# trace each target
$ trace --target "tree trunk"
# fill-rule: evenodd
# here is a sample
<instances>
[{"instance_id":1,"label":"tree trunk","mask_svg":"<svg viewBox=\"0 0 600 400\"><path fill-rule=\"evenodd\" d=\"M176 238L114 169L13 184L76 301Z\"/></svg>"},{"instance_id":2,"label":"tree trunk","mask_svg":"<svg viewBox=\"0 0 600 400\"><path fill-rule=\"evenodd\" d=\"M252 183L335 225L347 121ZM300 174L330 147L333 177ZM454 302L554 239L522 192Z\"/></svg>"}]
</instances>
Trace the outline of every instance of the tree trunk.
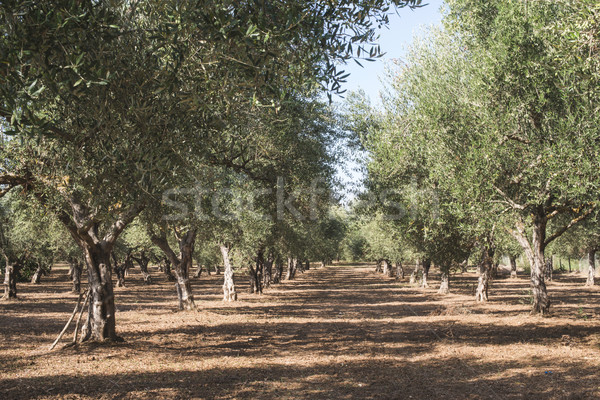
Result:
<instances>
[{"instance_id":1,"label":"tree trunk","mask_svg":"<svg viewBox=\"0 0 600 400\"><path fill-rule=\"evenodd\" d=\"M479 270L478 285L476 291L476 302L484 302L488 301L488 292L490 277L492 270L492 264L493 262L491 257L490 252L488 247L486 247L483 252L482 260L479 264L478 269Z\"/></svg>"},{"instance_id":2,"label":"tree trunk","mask_svg":"<svg viewBox=\"0 0 600 400\"><path fill-rule=\"evenodd\" d=\"M90 289L87 323L83 326L82 333L82 341L90 340L94 341L115 340L119 339L116 334L115 311L115 306L111 270L110 256L111 251L106 249L105 244L98 244L92 245L84 241L83 248L87 266L89 291Z\"/></svg>"},{"instance_id":3,"label":"tree trunk","mask_svg":"<svg viewBox=\"0 0 600 400\"><path fill-rule=\"evenodd\" d=\"M498 278L498 274L499 264L498 262L493 262L492 260L490 271L491 272L490 275L491 278L496 279Z\"/></svg>"},{"instance_id":4,"label":"tree trunk","mask_svg":"<svg viewBox=\"0 0 600 400\"><path fill-rule=\"evenodd\" d=\"M404 279L405 275L403 266L401 261L397 261L395 264L396 274L396 279Z\"/></svg>"},{"instance_id":5,"label":"tree trunk","mask_svg":"<svg viewBox=\"0 0 600 400\"><path fill-rule=\"evenodd\" d=\"M273 283L275 284L280 283L283 275L283 261L282 261L280 256L277 256L276 260L275 261L275 272L273 276Z\"/></svg>"},{"instance_id":6,"label":"tree trunk","mask_svg":"<svg viewBox=\"0 0 600 400\"><path fill-rule=\"evenodd\" d=\"M138 258L134 258L137 263L139 264L141 273L142 273L143 279L145 284L152 284L152 279L150 274L149 273L148 269L148 265L150 261L148 257L146 256L144 251L141 251L140 257Z\"/></svg>"},{"instance_id":7,"label":"tree trunk","mask_svg":"<svg viewBox=\"0 0 600 400\"><path fill-rule=\"evenodd\" d=\"M517 278L517 267L516 256L512 255L509 256L510 260L511 270L511 278Z\"/></svg>"},{"instance_id":8,"label":"tree trunk","mask_svg":"<svg viewBox=\"0 0 600 400\"><path fill-rule=\"evenodd\" d=\"M376 265L375 271L376 273L380 273L383 272L383 261L382 259L378 259Z\"/></svg>"},{"instance_id":9,"label":"tree trunk","mask_svg":"<svg viewBox=\"0 0 600 400\"><path fill-rule=\"evenodd\" d=\"M531 266L531 282L533 301L532 312L537 313L544 314L548 312L550 307L550 301L548 295L544 277L544 272L546 268L544 255L547 218L545 216L542 211L538 211L534 214L533 221L533 230L531 243L530 243L521 226L517 225L518 234L514 235L521 245Z\"/></svg>"},{"instance_id":10,"label":"tree trunk","mask_svg":"<svg viewBox=\"0 0 600 400\"><path fill-rule=\"evenodd\" d=\"M174 272L176 280L176 286L179 302L179 310L195 310L196 306L192 292L191 285L189 277L189 273L192 267L193 261L192 255L193 255L196 236L196 229L191 229L178 238L180 251L178 259L174 260L177 263L174 263L175 268Z\"/></svg>"},{"instance_id":11,"label":"tree trunk","mask_svg":"<svg viewBox=\"0 0 600 400\"><path fill-rule=\"evenodd\" d=\"M416 284L418 280L418 277L420 269L420 260L417 260L415 266L415 267L409 279L409 283L412 285Z\"/></svg>"},{"instance_id":12,"label":"tree trunk","mask_svg":"<svg viewBox=\"0 0 600 400\"><path fill-rule=\"evenodd\" d=\"M6 255L5 257L5 263L4 286L4 294L2 299L6 299L17 298L17 285L16 287L17 279L17 275L19 271L20 267L20 263L11 263Z\"/></svg>"},{"instance_id":13,"label":"tree trunk","mask_svg":"<svg viewBox=\"0 0 600 400\"><path fill-rule=\"evenodd\" d=\"M589 263L588 274L586 282L586 286L594 286L595 284L595 258L597 250L595 249L591 249L588 253L588 261Z\"/></svg>"},{"instance_id":14,"label":"tree trunk","mask_svg":"<svg viewBox=\"0 0 600 400\"><path fill-rule=\"evenodd\" d=\"M449 271L449 267L442 267L441 270L441 279L440 286L438 292L440 294L448 294L449 292L449 275L450 277Z\"/></svg>"},{"instance_id":15,"label":"tree trunk","mask_svg":"<svg viewBox=\"0 0 600 400\"><path fill-rule=\"evenodd\" d=\"M171 267L171 261L168 257L164 257L162 265L163 265L163 272L167 278L168 281L175 281L175 277L172 272Z\"/></svg>"},{"instance_id":16,"label":"tree trunk","mask_svg":"<svg viewBox=\"0 0 600 400\"><path fill-rule=\"evenodd\" d=\"M193 276L195 278L199 278L201 275L203 270L203 266L202 264L198 264L196 271ZM208 266L207 269L208 271Z\"/></svg>"},{"instance_id":17,"label":"tree trunk","mask_svg":"<svg viewBox=\"0 0 600 400\"><path fill-rule=\"evenodd\" d=\"M428 276L431 265L431 260L424 260L423 263L422 285L420 285L424 288L427 288L428 286Z\"/></svg>"},{"instance_id":18,"label":"tree trunk","mask_svg":"<svg viewBox=\"0 0 600 400\"><path fill-rule=\"evenodd\" d=\"M127 262L125 261L122 263L119 262L114 252L113 251L112 256L112 257L114 265L113 266L117 280L116 287L125 287L125 271L127 268ZM126 259L131 256L129 255L131 254L126 254Z\"/></svg>"},{"instance_id":19,"label":"tree trunk","mask_svg":"<svg viewBox=\"0 0 600 400\"><path fill-rule=\"evenodd\" d=\"M189 273L192 267L193 259L192 257L194 249L196 234L196 229L191 229L183 234L179 234L176 230L176 236L178 240L179 250L179 255L177 256L170 246L165 234L161 236L152 236L150 240L164 252L170 263L165 263L165 271L168 271L171 264L174 268L175 282L175 286L177 293L179 304L179 310L195 310L196 308L189 277Z\"/></svg>"},{"instance_id":20,"label":"tree trunk","mask_svg":"<svg viewBox=\"0 0 600 400\"><path fill-rule=\"evenodd\" d=\"M545 266L545 279L548 281L552 281L553 277L553 255L551 255L546 259Z\"/></svg>"},{"instance_id":21,"label":"tree trunk","mask_svg":"<svg viewBox=\"0 0 600 400\"><path fill-rule=\"evenodd\" d=\"M39 259L41 260L37 260L37 267L31 279L31 283L34 284L40 284L42 275L47 275L51 269L53 262L53 260L45 260Z\"/></svg>"},{"instance_id":22,"label":"tree trunk","mask_svg":"<svg viewBox=\"0 0 600 400\"><path fill-rule=\"evenodd\" d=\"M383 265L383 274L387 276L388 277L393 277L393 270L392 265L390 261L386 259L384 259L382 263Z\"/></svg>"},{"instance_id":23,"label":"tree trunk","mask_svg":"<svg viewBox=\"0 0 600 400\"><path fill-rule=\"evenodd\" d=\"M306 271L310 270L310 262L311 261L307 260L306 259L305 264L304 270Z\"/></svg>"},{"instance_id":24,"label":"tree trunk","mask_svg":"<svg viewBox=\"0 0 600 400\"><path fill-rule=\"evenodd\" d=\"M264 263L263 285L265 288L269 288L272 282L272 277L273 273L272 269L273 265L273 257L270 253Z\"/></svg>"},{"instance_id":25,"label":"tree trunk","mask_svg":"<svg viewBox=\"0 0 600 400\"><path fill-rule=\"evenodd\" d=\"M288 265L286 277L285 279L288 280L293 280L295 276L297 265L297 259L292 257L288 257Z\"/></svg>"},{"instance_id":26,"label":"tree trunk","mask_svg":"<svg viewBox=\"0 0 600 400\"><path fill-rule=\"evenodd\" d=\"M225 245L220 245L220 250L223 258L224 266L224 282L223 286L224 296L223 301L237 301L237 295L235 287L233 266L232 268L229 256L229 247Z\"/></svg>"}]
</instances>

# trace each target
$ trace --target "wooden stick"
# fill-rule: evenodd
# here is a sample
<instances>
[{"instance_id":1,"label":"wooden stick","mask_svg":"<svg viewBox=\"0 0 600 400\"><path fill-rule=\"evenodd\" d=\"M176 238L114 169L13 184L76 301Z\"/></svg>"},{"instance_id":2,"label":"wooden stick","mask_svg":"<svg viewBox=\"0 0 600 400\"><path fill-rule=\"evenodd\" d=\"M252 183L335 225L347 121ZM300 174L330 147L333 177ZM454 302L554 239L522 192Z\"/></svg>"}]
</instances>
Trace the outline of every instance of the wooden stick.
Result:
<instances>
[{"instance_id":1,"label":"wooden stick","mask_svg":"<svg viewBox=\"0 0 600 400\"><path fill-rule=\"evenodd\" d=\"M82 295L80 294L76 305L69 319L63 329L58 336L54 342L50 347L49 350L53 350L62 337L65 333L73 319L79 307L82 297Z\"/></svg>"},{"instance_id":2,"label":"wooden stick","mask_svg":"<svg viewBox=\"0 0 600 400\"><path fill-rule=\"evenodd\" d=\"M89 288L86 292L84 302L81 309L77 320L76 323L73 339L73 344L75 344L77 340L78 333L81 319L86 306L89 299L90 290Z\"/></svg>"}]
</instances>

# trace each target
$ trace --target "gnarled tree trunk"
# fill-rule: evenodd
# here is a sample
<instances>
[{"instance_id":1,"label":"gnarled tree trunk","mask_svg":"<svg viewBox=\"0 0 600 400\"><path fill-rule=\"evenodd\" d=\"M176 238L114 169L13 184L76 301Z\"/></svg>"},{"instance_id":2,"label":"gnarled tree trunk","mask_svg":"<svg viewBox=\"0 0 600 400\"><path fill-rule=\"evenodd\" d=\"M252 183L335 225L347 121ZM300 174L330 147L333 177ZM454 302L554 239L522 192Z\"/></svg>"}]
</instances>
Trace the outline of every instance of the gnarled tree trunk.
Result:
<instances>
[{"instance_id":1,"label":"gnarled tree trunk","mask_svg":"<svg viewBox=\"0 0 600 400\"><path fill-rule=\"evenodd\" d=\"M448 294L449 292L449 286L450 268L446 266L442 266L441 269L441 279L440 286L438 292L438 293L443 294Z\"/></svg>"},{"instance_id":2,"label":"gnarled tree trunk","mask_svg":"<svg viewBox=\"0 0 600 400\"><path fill-rule=\"evenodd\" d=\"M548 281L552 281L553 277L553 255L550 255L550 256L546 258L545 267L545 279Z\"/></svg>"},{"instance_id":3,"label":"gnarled tree trunk","mask_svg":"<svg viewBox=\"0 0 600 400\"><path fill-rule=\"evenodd\" d=\"M179 256L177 256L170 246L165 235L161 236L151 236L152 242L160 248L170 260L171 264L174 268L175 282L175 286L178 298L180 310L195 310L196 306L192 292L189 276L189 271L191 270L193 261L192 257L194 249L196 234L196 229L194 228L181 235L176 231L179 247Z\"/></svg>"},{"instance_id":4,"label":"gnarled tree trunk","mask_svg":"<svg viewBox=\"0 0 600 400\"><path fill-rule=\"evenodd\" d=\"M511 278L517 278L517 266L516 257L515 255L511 255L509 256L511 268Z\"/></svg>"},{"instance_id":5,"label":"gnarled tree trunk","mask_svg":"<svg viewBox=\"0 0 600 400\"><path fill-rule=\"evenodd\" d=\"M87 267L88 274L89 296L89 304L87 321L82 330L82 341L90 340L94 341L117 340L116 330L115 307L110 258L112 246L107 246L103 243L93 243L83 242L84 251Z\"/></svg>"},{"instance_id":6,"label":"gnarled tree trunk","mask_svg":"<svg viewBox=\"0 0 600 400\"><path fill-rule=\"evenodd\" d=\"M589 265L588 274L586 282L586 286L594 286L595 284L595 258L597 250L597 249L594 248L588 251L588 261Z\"/></svg>"},{"instance_id":7,"label":"gnarled tree trunk","mask_svg":"<svg viewBox=\"0 0 600 400\"><path fill-rule=\"evenodd\" d=\"M152 279L150 273L149 275L148 266L150 260L146 255L144 251L141 251L139 259L132 256L132 258L139 264L143 279L145 284L152 284Z\"/></svg>"},{"instance_id":8,"label":"gnarled tree trunk","mask_svg":"<svg viewBox=\"0 0 600 400\"><path fill-rule=\"evenodd\" d=\"M69 261L70 269L70 273L73 286L71 291L74 293L80 293L81 289L81 277L83 269L83 264L80 259L75 258L71 258Z\"/></svg>"},{"instance_id":9,"label":"gnarled tree trunk","mask_svg":"<svg viewBox=\"0 0 600 400\"><path fill-rule=\"evenodd\" d=\"M409 282L411 285L415 285L417 283L420 269L421 265L420 264L420 260L417 260L415 266L415 267L409 279Z\"/></svg>"},{"instance_id":10,"label":"gnarled tree trunk","mask_svg":"<svg viewBox=\"0 0 600 400\"><path fill-rule=\"evenodd\" d=\"M11 263L8 257L5 254L4 288L4 293L2 299L6 299L17 298L17 276L19 272L20 266L20 262Z\"/></svg>"},{"instance_id":11,"label":"gnarled tree trunk","mask_svg":"<svg viewBox=\"0 0 600 400\"><path fill-rule=\"evenodd\" d=\"M393 275L393 270L392 265L390 261L386 259L384 259L383 261L382 259L383 270L383 274L387 276L388 277L392 277Z\"/></svg>"},{"instance_id":12,"label":"gnarled tree trunk","mask_svg":"<svg viewBox=\"0 0 600 400\"><path fill-rule=\"evenodd\" d=\"M284 265L283 267L283 262L280 256L277 256L276 260L275 261L275 272L273 276L273 283L275 284L280 283L283 275L283 271Z\"/></svg>"},{"instance_id":13,"label":"gnarled tree trunk","mask_svg":"<svg viewBox=\"0 0 600 400\"><path fill-rule=\"evenodd\" d=\"M31 279L31 283L34 284L40 284L41 282L41 277L42 275L46 275L50 269L53 263L53 261L47 261L45 262L41 260L38 260L37 265L36 271L34 273Z\"/></svg>"},{"instance_id":14,"label":"gnarled tree trunk","mask_svg":"<svg viewBox=\"0 0 600 400\"><path fill-rule=\"evenodd\" d=\"M404 279L405 275L404 269L401 261L396 261L395 263L396 275L396 279Z\"/></svg>"},{"instance_id":15,"label":"gnarled tree trunk","mask_svg":"<svg viewBox=\"0 0 600 400\"><path fill-rule=\"evenodd\" d=\"M491 271L492 273L493 258L493 252L490 248L486 246L483 251L482 259L479 264L478 269L479 270L478 285L476 291L476 302L483 302L488 301L488 293Z\"/></svg>"},{"instance_id":16,"label":"gnarled tree trunk","mask_svg":"<svg viewBox=\"0 0 600 400\"><path fill-rule=\"evenodd\" d=\"M292 257L288 257L288 266L285 280L293 280L295 276L297 265L297 259Z\"/></svg>"},{"instance_id":17,"label":"gnarled tree trunk","mask_svg":"<svg viewBox=\"0 0 600 400\"><path fill-rule=\"evenodd\" d=\"M223 301L237 301L237 295L235 287L234 277L234 273L233 268L230 261L229 254L230 248L226 245L220 245L220 250L223 258L224 266L224 281L223 288L224 296Z\"/></svg>"},{"instance_id":18,"label":"gnarled tree trunk","mask_svg":"<svg viewBox=\"0 0 600 400\"><path fill-rule=\"evenodd\" d=\"M420 285L424 288L428 287L428 276L431 265L431 260L426 259L426 260L423 261L423 268L422 281L422 285Z\"/></svg>"},{"instance_id":19,"label":"gnarled tree trunk","mask_svg":"<svg viewBox=\"0 0 600 400\"><path fill-rule=\"evenodd\" d=\"M544 253L546 242L546 232L547 218L540 208L533 216L533 229L531 243L525 234L524 229L519 223L517 226L517 231L512 234L520 243L531 266L531 282L533 301L532 312L537 313L544 314L548 312L550 307L550 302L547 291L544 274L546 267Z\"/></svg>"},{"instance_id":20,"label":"gnarled tree trunk","mask_svg":"<svg viewBox=\"0 0 600 400\"><path fill-rule=\"evenodd\" d=\"M272 278L273 272L273 264L274 262L272 253L269 253L268 258L264 261L264 265L263 286L268 289L273 281L273 276Z\"/></svg>"},{"instance_id":21,"label":"gnarled tree trunk","mask_svg":"<svg viewBox=\"0 0 600 400\"><path fill-rule=\"evenodd\" d=\"M125 272L127 268L127 262L120 263L116 256L114 252L112 253L113 267L117 280L116 287L125 287ZM130 257L130 254L127 254L125 260Z\"/></svg>"}]
</instances>

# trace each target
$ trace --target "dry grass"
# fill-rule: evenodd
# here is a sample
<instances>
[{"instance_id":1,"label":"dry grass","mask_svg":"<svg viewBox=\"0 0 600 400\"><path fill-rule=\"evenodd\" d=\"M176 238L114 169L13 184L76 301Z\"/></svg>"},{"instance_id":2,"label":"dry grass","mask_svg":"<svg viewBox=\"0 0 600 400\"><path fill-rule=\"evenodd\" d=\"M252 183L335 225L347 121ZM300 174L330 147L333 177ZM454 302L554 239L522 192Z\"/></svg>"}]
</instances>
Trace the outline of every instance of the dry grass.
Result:
<instances>
[{"instance_id":1,"label":"dry grass","mask_svg":"<svg viewBox=\"0 0 600 400\"><path fill-rule=\"evenodd\" d=\"M421 289L374 274L371 267L342 265L310 271L259 296L241 293L238 303L222 303L220 290L222 276L201 277L193 282L199 312L177 312L173 286L153 270L156 285L144 286L136 270L128 279L128 287L116 289L118 331L127 342L116 344L89 344L47 352L71 311L77 296L70 294L65 270L58 269L40 285L20 284L20 300L0 303L0 398L79 399L245 398L250 399L322 398L461 399L600 399L598 376L600 364L600 289L583 287L581 276L562 275L548 286L553 300L552 315L546 318L528 315L528 279L501 279L494 282L487 305L474 304L472 293L475 277L471 274L458 275L451 280L452 295L435 295L435 289Z\"/></svg>"}]
</instances>

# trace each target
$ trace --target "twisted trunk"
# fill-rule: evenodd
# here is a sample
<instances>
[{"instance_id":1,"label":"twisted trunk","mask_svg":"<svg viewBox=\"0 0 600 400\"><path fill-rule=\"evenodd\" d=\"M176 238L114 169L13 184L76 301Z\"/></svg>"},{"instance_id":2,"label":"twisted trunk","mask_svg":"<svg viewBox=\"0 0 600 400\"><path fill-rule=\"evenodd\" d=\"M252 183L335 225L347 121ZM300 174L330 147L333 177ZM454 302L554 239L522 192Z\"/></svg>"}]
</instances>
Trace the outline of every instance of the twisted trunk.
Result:
<instances>
[{"instance_id":1,"label":"twisted trunk","mask_svg":"<svg viewBox=\"0 0 600 400\"><path fill-rule=\"evenodd\" d=\"M431 260L426 259L426 260L423 261L423 268L422 285L420 285L424 288L427 288L428 286L428 276L431 265Z\"/></svg>"},{"instance_id":2,"label":"twisted trunk","mask_svg":"<svg viewBox=\"0 0 600 400\"><path fill-rule=\"evenodd\" d=\"M273 276L273 283L276 284L281 282L281 279L283 275L283 261L282 261L280 256L277 256L276 260L275 261L275 272Z\"/></svg>"},{"instance_id":3,"label":"twisted trunk","mask_svg":"<svg viewBox=\"0 0 600 400\"><path fill-rule=\"evenodd\" d=\"M127 264L125 260L122 264L119 262L114 252L113 251L112 256L114 266L113 266L117 281L116 287L125 287L125 272L127 268ZM126 259L131 256L129 255L131 254L127 254Z\"/></svg>"},{"instance_id":4,"label":"twisted trunk","mask_svg":"<svg viewBox=\"0 0 600 400\"><path fill-rule=\"evenodd\" d=\"M517 223L517 232L512 232L514 237L518 240L523 249L531 267L531 285L533 298L532 313L544 314L548 312L550 307L550 303L545 282L545 276L544 272L546 268L544 254L546 243L546 231L547 219L542 209L538 209L533 216L533 224L531 243L525 234L523 226Z\"/></svg>"},{"instance_id":5,"label":"twisted trunk","mask_svg":"<svg viewBox=\"0 0 600 400\"><path fill-rule=\"evenodd\" d=\"M511 278L517 278L517 267L516 256L512 255L509 256L510 260L511 270Z\"/></svg>"},{"instance_id":6,"label":"twisted trunk","mask_svg":"<svg viewBox=\"0 0 600 400\"><path fill-rule=\"evenodd\" d=\"M144 251L141 251L140 257L138 258L132 257L138 264L140 266L140 270L142 274L143 278L145 284L152 284L152 279L150 273L149 275L148 266L150 260L146 255Z\"/></svg>"},{"instance_id":7,"label":"twisted trunk","mask_svg":"<svg viewBox=\"0 0 600 400\"><path fill-rule=\"evenodd\" d=\"M90 340L95 341L114 340L118 340L116 333L116 328L115 307L110 258L112 247L102 243L94 244L86 242L82 242L88 273L89 297L88 318L82 330L82 341Z\"/></svg>"},{"instance_id":8,"label":"twisted trunk","mask_svg":"<svg viewBox=\"0 0 600 400\"><path fill-rule=\"evenodd\" d=\"M448 294L449 292L449 275L450 277L449 271L449 267L445 266L441 268L441 281L440 286L438 292L440 294Z\"/></svg>"},{"instance_id":9,"label":"twisted trunk","mask_svg":"<svg viewBox=\"0 0 600 400\"><path fill-rule=\"evenodd\" d=\"M170 246L165 235L161 236L152 236L150 240L163 251L170 261L170 264L174 266L175 283L179 304L179 310L195 310L196 306L192 292L189 276L189 271L191 270L193 261L192 257L194 249L196 234L196 229L191 229L182 235L176 232L179 248L179 255L177 256Z\"/></svg>"},{"instance_id":10,"label":"twisted trunk","mask_svg":"<svg viewBox=\"0 0 600 400\"><path fill-rule=\"evenodd\" d=\"M484 249L482 259L478 266L479 272L478 285L476 291L476 302L483 302L488 301L488 291L490 279L491 272L493 267L493 252L487 245Z\"/></svg>"},{"instance_id":11,"label":"twisted trunk","mask_svg":"<svg viewBox=\"0 0 600 400\"><path fill-rule=\"evenodd\" d=\"M288 257L288 265L286 277L285 279L288 280L293 280L295 276L297 265L297 259L292 257Z\"/></svg>"},{"instance_id":12,"label":"twisted trunk","mask_svg":"<svg viewBox=\"0 0 600 400\"><path fill-rule=\"evenodd\" d=\"M417 260L415 266L415 267L409 279L409 283L412 285L416 284L418 280L418 277L420 269L420 260Z\"/></svg>"},{"instance_id":13,"label":"twisted trunk","mask_svg":"<svg viewBox=\"0 0 600 400\"><path fill-rule=\"evenodd\" d=\"M168 257L164 257L162 263L161 262L162 267L163 268L161 268L166 277L168 281L175 281L175 277L172 272L171 267L171 261Z\"/></svg>"},{"instance_id":14,"label":"twisted trunk","mask_svg":"<svg viewBox=\"0 0 600 400\"><path fill-rule=\"evenodd\" d=\"M230 261L229 254L230 248L225 245L220 245L220 250L223 258L224 266L224 281L223 288L224 296L223 301L237 301L237 295L235 287L234 277L234 273L233 268Z\"/></svg>"},{"instance_id":15,"label":"twisted trunk","mask_svg":"<svg viewBox=\"0 0 600 400\"><path fill-rule=\"evenodd\" d=\"M385 258L382 262L383 268L383 274L387 276L388 277L392 277L393 275L393 270L392 265L390 261L386 259Z\"/></svg>"},{"instance_id":16,"label":"twisted trunk","mask_svg":"<svg viewBox=\"0 0 600 400\"><path fill-rule=\"evenodd\" d=\"M272 277L273 273L272 269L274 263L272 254L269 254L267 258L264 262L264 270L263 281L263 285L265 288L269 288L272 282Z\"/></svg>"},{"instance_id":17,"label":"twisted trunk","mask_svg":"<svg viewBox=\"0 0 600 400\"><path fill-rule=\"evenodd\" d=\"M397 261L395 264L396 274L396 279L403 279L405 278L405 274L403 266L401 261Z\"/></svg>"},{"instance_id":18,"label":"twisted trunk","mask_svg":"<svg viewBox=\"0 0 600 400\"><path fill-rule=\"evenodd\" d=\"M4 255L5 261L4 284L4 294L2 299L6 299L17 298L17 285L16 287L17 280L17 276L19 272L21 266L19 262L11 263L8 257Z\"/></svg>"},{"instance_id":19,"label":"twisted trunk","mask_svg":"<svg viewBox=\"0 0 600 400\"><path fill-rule=\"evenodd\" d=\"M588 274L586 282L586 286L594 286L595 284L595 258L597 250L596 248L589 250L588 255L588 259L589 265Z\"/></svg>"}]
</instances>

